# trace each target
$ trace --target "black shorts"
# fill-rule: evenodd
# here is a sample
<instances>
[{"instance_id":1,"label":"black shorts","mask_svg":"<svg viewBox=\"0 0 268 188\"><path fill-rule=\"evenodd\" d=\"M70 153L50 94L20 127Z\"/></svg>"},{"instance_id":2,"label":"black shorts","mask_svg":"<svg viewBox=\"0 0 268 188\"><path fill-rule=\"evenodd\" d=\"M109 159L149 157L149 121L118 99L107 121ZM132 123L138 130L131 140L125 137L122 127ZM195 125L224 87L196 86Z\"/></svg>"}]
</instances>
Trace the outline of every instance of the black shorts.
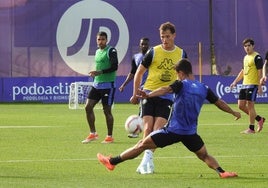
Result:
<instances>
[{"instance_id":1,"label":"black shorts","mask_svg":"<svg viewBox=\"0 0 268 188\"><path fill-rule=\"evenodd\" d=\"M180 135L167 131L167 128L165 127L161 129L153 132L150 135L156 146L162 148L166 146L171 145L175 143L182 142L187 148L189 150L193 152L195 152L201 149L204 145L204 143L202 139L198 134L188 135Z\"/></svg>"},{"instance_id":2,"label":"black shorts","mask_svg":"<svg viewBox=\"0 0 268 188\"><path fill-rule=\"evenodd\" d=\"M101 100L103 105L112 105L114 101L115 88L103 89L97 89L93 87L91 87L91 88L88 95L88 99L96 100L97 101Z\"/></svg>"},{"instance_id":3,"label":"black shorts","mask_svg":"<svg viewBox=\"0 0 268 188\"><path fill-rule=\"evenodd\" d=\"M142 100L142 116L147 116L145 115L156 117L161 117L167 119L168 119L171 112L173 102L172 101L167 99L163 99L159 97L154 97L150 98Z\"/></svg>"},{"instance_id":4,"label":"black shorts","mask_svg":"<svg viewBox=\"0 0 268 188\"><path fill-rule=\"evenodd\" d=\"M256 101L256 99L258 88L256 85L255 87L251 88L244 88L240 90L239 95L239 100L255 101Z\"/></svg>"}]
</instances>

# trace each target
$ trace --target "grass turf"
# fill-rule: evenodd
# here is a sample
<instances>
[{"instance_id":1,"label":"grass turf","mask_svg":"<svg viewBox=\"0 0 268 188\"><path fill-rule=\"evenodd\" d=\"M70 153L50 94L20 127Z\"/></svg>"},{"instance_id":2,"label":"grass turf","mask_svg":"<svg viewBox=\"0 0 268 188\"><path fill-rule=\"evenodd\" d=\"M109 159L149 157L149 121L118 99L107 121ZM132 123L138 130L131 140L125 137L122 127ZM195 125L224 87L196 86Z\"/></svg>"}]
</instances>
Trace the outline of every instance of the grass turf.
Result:
<instances>
[{"instance_id":1,"label":"grass turf","mask_svg":"<svg viewBox=\"0 0 268 188\"><path fill-rule=\"evenodd\" d=\"M173 187L197 188L220 187L251 187L267 187L268 179L268 152L266 148L268 135L268 130L265 124L262 132L252 135L241 135L240 131L246 129L248 124L247 116L243 114L240 120L234 121L232 116L222 112L213 105L207 104L203 107L199 121L199 133L205 142L209 153L214 156L225 170L236 171L240 177L231 179L220 179L215 172L208 167L180 143L161 149L157 149L154 155L155 173L151 175L139 175L135 171L141 159L142 155L137 158L118 165L113 172L108 172L97 160L96 156L98 152L115 155L134 145L139 139L129 139L124 129L124 122L129 115L138 113L138 106L127 104L115 104L113 111L115 122L114 132L115 144L100 144L106 135L106 128L104 115L100 109L95 109L96 119L96 125L100 140L87 144L80 144L88 133L84 110L69 110L67 104L0 104L0 186L5 188L14 187L78 187L135 187ZM256 111L263 115L267 116L267 104L256 104ZM230 105L237 109L236 105Z\"/></svg>"}]
</instances>

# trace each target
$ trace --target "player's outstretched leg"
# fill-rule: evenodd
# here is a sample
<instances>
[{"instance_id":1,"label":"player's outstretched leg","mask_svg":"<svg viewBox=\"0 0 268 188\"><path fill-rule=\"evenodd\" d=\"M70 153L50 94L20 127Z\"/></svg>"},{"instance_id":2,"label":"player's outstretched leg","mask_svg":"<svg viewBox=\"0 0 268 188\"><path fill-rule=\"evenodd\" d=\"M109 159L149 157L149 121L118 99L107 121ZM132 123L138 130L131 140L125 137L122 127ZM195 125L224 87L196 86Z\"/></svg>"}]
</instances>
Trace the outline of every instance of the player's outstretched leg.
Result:
<instances>
[{"instance_id":1,"label":"player's outstretched leg","mask_svg":"<svg viewBox=\"0 0 268 188\"><path fill-rule=\"evenodd\" d=\"M99 153L98 152L97 157L98 159L100 163L101 163L110 171L114 170L115 166L116 165L112 165L110 162L110 158L112 157L108 156L105 156Z\"/></svg>"}]
</instances>

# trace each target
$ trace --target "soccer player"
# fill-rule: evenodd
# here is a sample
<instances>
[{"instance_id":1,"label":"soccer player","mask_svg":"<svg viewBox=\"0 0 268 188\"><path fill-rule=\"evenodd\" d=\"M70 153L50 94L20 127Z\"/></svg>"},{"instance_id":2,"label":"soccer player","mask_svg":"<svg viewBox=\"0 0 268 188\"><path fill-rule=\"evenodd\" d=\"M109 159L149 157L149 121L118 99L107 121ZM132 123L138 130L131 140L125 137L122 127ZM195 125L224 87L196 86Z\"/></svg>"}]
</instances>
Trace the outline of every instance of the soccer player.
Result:
<instances>
[{"instance_id":1,"label":"soccer player","mask_svg":"<svg viewBox=\"0 0 268 188\"><path fill-rule=\"evenodd\" d=\"M118 68L118 63L117 50L113 47L107 45L107 33L102 31L98 33L96 38L98 47L100 47L96 50L95 57L95 64L96 70L89 72L89 76L94 77L93 85L89 93L85 108L87 121L90 129L90 133L86 139L81 142L85 144L97 139L98 139L98 135L96 131L95 124L95 115L93 110L95 106L100 100L102 101L103 111L106 119L106 123L108 132L106 137L102 143L111 143L115 140L112 136L113 132L113 128L114 120L112 113L112 105L114 100L116 72Z\"/></svg>"},{"instance_id":2,"label":"soccer player","mask_svg":"<svg viewBox=\"0 0 268 188\"><path fill-rule=\"evenodd\" d=\"M140 48L140 52L133 55L132 60L131 66L131 70L127 77L120 87L119 86L119 91L122 92L123 92L126 85L132 80L133 80L135 74L138 67L141 63L143 59L144 55L145 55L149 48L149 38L148 38L145 37L140 39L139 48ZM143 76L140 88L143 88L143 85L147 77L147 71ZM131 138L137 138L138 136L138 134L132 133L133 134L128 134L128 137ZM141 110L139 110L139 114L142 118L141 111ZM140 106L139 108L141 108Z\"/></svg>"},{"instance_id":3,"label":"soccer player","mask_svg":"<svg viewBox=\"0 0 268 188\"><path fill-rule=\"evenodd\" d=\"M260 83L262 76L263 60L259 53L254 50L254 40L249 38L243 39L243 46L246 53L243 60L243 67L231 85L230 84L231 89L236 86L239 81L243 79L242 88L239 93L238 106L240 110L241 110L249 116L249 128L240 133L247 134L255 134L255 119L258 123L257 133L263 129L263 125L265 121L265 118L257 115L255 108L255 104L257 93L262 94L262 86Z\"/></svg>"},{"instance_id":4,"label":"soccer player","mask_svg":"<svg viewBox=\"0 0 268 188\"><path fill-rule=\"evenodd\" d=\"M160 25L159 31L160 37L162 44L155 46L148 51L145 56L134 77L133 94L129 101L133 104L138 104L139 100L136 95L138 94L138 90L140 86L144 73L148 70L148 75L146 80L144 84L144 90L148 91L148 92L162 86L166 86L172 83L176 80L176 73L174 69L174 65L183 58L187 58L186 52L181 48L175 45L174 41L176 36L176 30L174 24L167 22ZM173 95L169 93L162 96L158 96L151 98L142 100L142 113L144 124L144 138L148 135L154 130L157 130L161 128L167 123L171 110L173 102ZM136 171L141 174L146 174L154 172L153 156L153 150L146 150L142 160Z\"/></svg>"},{"instance_id":5,"label":"soccer player","mask_svg":"<svg viewBox=\"0 0 268 188\"><path fill-rule=\"evenodd\" d=\"M168 93L172 93L175 95L173 111L167 125L161 129L154 131L141 140L134 146L126 150L116 157L107 157L99 153L97 155L99 161L106 166L107 170L114 170L115 166L120 163L134 158L141 154L145 149L151 149L162 148L172 144L182 142L190 151L195 153L199 159L206 163L209 167L217 172L221 178L235 177L238 175L234 172L227 172L222 169L215 158L208 154L204 143L200 136L197 133L197 126L199 113L203 104L206 99L211 103L215 104L219 109L233 115L237 119L241 118L240 113L233 110L221 99L215 95L211 89L206 85L195 80L192 71L191 63L187 59L183 59L176 64L175 68L178 78L175 82L168 86L161 87L151 92L143 91L139 93L140 97L148 99L158 96L164 95Z\"/></svg>"}]
</instances>

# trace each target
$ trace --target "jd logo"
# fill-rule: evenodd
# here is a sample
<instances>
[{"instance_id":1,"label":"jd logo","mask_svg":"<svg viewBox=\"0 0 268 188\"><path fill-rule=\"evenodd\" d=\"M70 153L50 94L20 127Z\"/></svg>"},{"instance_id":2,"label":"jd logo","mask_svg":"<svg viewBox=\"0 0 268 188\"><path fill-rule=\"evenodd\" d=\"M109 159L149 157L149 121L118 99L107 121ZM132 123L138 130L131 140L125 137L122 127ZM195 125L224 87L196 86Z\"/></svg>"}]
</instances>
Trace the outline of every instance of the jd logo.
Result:
<instances>
[{"instance_id":1,"label":"jd logo","mask_svg":"<svg viewBox=\"0 0 268 188\"><path fill-rule=\"evenodd\" d=\"M59 22L56 37L58 50L61 56L67 65L75 71L81 74L87 75L90 70L94 70L94 55L97 48L96 41L96 34L100 31L105 31L108 35L108 44L117 48L119 64L121 62L127 52L129 41L129 33L127 25L121 13L114 7L106 2L99 0L85 0L77 3L70 7L63 15Z\"/></svg>"}]
</instances>

